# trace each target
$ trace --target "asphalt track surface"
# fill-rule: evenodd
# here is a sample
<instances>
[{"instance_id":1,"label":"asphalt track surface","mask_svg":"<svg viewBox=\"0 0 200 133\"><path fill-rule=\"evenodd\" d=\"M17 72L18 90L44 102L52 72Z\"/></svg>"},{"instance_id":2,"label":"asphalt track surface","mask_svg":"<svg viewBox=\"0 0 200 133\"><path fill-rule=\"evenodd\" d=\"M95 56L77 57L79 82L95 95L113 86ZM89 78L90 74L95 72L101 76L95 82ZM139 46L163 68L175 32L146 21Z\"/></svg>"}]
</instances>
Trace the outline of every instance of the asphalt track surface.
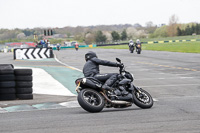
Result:
<instances>
[{"instance_id":1,"label":"asphalt track surface","mask_svg":"<svg viewBox=\"0 0 200 133\"><path fill-rule=\"evenodd\" d=\"M75 132L87 133L91 132L96 133L104 132L137 133L153 133L157 132L168 133L200 133L200 81L200 54L179 53L173 52L143 51L141 55L137 55L136 53L129 53L128 50L108 49L88 49L92 51L96 52L99 58L107 60L114 61L116 57L120 58L126 67L126 70L134 74L135 78L134 82L136 86L139 86L148 91L152 95L155 100L154 106L150 109L141 109L133 105L133 107L121 109L105 109L99 113L88 113L79 107L73 108L65 108L46 110L28 111L22 112L4 113L0 114L0 133L30 133L34 132L41 133L49 132L47 133L63 133L70 132L77 133ZM83 64L85 63L84 58L84 54L89 50L87 49L80 49L78 52L73 49L66 49L68 50L54 51L58 60L68 66L72 66L78 69L82 70ZM101 67L101 73L114 72L118 72L118 68ZM20 62L13 62L17 65L20 65ZM49 66L53 64L45 64Z\"/></svg>"}]
</instances>

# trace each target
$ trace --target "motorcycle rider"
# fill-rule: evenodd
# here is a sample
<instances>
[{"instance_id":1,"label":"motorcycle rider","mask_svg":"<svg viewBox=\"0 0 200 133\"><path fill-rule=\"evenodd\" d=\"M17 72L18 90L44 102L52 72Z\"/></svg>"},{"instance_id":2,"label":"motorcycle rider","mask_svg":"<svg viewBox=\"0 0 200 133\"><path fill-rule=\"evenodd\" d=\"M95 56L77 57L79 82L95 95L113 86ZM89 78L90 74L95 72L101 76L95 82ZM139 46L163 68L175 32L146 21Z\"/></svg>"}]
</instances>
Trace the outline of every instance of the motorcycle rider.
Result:
<instances>
[{"instance_id":1,"label":"motorcycle rider","mask_svg":"<svg viewBox=\"0 0 200 133\"><path fill-rule=\"evenodd\" d=\"M136 53L138 49L138 44L141 44L140 40L138 38L136 41Z\"/></svg>"},{"instance_id":2,"label":"motorcycle rider","mask_svg":"<svg viewBox=\"0 0 200 133\"><path fill-rule=\"evenodd\" d=\"M129 48L130 52L134 52L130 50L133 48L134 51L134 43L132 39L130 40L128 46L129 44Z\"/></svg>"},{"instance_id":3,"label":"motorcycle rider","mask_svg":"<svg viewBox=\"0 0 200 133\"><path fill-rule=\"evenodd\" d=\"M117 62L117 63L99 59L98 58L95 52L91 51L89 51L89 52L85 54L85 58L86 62L83 68L83 73L85 77L93 77L104 83L102 87L104 89L109 91L110 89L111 91L111 87L117 79L118 78L118 74L116 73L108 73L100 74L99 65L101 65L113 67L123 67L123 65ZM123 91L122 89L122 94L128 94L128 92L124 89Z\"/></svg>"},{"instance_id":4,"label":"motorcycle rider","mask_svg":"<svg viewBox=\"0 0 200 133\"><path fill-rule=\"evenodd\" d=\"M140 43L140 40L138 39L137 38L136 43Z\"/></svg>"},{"instance_id":5,"label":"motorcycle rider","mask_svg":"<svg viewBox=\"0 0 200 133\"><path fill-rule=\"evenodd\" d=\"M77 42L75 45L76 52L77 51L78 51L79 46Z\"/></svg>"},{"instance_id":6,"label":"motorcycle rider","mask_svg":"<svg viewBox=\"0 0 200 133\"><path fill-rule=\"evenodd\" d=\"M134 43L132 39L129 41L129 45L132 43Z\"/></svg>"}]
</instances>

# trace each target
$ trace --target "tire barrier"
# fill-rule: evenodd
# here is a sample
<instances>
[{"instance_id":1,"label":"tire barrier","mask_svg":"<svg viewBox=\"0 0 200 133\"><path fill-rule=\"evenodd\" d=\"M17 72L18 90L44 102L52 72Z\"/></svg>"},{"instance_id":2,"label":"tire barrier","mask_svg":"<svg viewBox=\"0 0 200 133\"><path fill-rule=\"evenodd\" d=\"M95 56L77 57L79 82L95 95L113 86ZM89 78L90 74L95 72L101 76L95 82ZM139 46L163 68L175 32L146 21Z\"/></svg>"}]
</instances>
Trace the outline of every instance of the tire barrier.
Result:
<instances>
[{"instance_id":1,"label":"tire barrier","mask_svg":"<svg viewBox=\"0 0 200 133\"><path fill-rule=\"evenodd\" d=\"M13 65L9 64L0 64L0 100L15 100L16 98L15 82L14 68Z\"/></svg>"},{"instance_id":2,"label":"tire barrier","mask_svg":"<svg viewBox=\"0 0 200 133\"><path fill-rule=\"evenodd\" d=\"M33 92L32 85L33 87L32 79L33 81L32 73L32 69L15 69L14 71L16 83L16 96L17 98L22 100L33 99L33 94L31 93Z\"/></svg>"},{"instance_id":3,"label":"tire barrier","mask_svg":"<svg viewBox=\"0 0 200 133\"><path fill-rule=\"evenodd\" d=\"M14 66L11 64L0 64L0 100L14 100L19 99L24 100L33 99L33 93L32 95L33 89L32 90L33 82L32 84L33 79L32 74L32 69L14 69Z\"/></svg>"},{"instance_id":4,"label":"tire barrier","mask_svg":"<svg viewBox=\"0 0 200 133\"><path fill-rule=\"evenodd\" d=\"M53 52L52 48L18 48L14 49L14 59L40 59L49 58L53 58Z\"/></svg>"}]
</instances>

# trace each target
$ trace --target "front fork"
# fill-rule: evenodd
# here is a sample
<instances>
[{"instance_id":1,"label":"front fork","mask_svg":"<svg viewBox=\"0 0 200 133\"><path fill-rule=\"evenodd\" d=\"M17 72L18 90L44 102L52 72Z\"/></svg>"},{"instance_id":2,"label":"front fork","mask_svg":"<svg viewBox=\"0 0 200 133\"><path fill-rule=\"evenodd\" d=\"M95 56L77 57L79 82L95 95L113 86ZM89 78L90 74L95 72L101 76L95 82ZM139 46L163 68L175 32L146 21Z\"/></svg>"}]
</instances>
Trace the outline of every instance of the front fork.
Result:
<instances>
[{"instance_id":1,"label":"front fork","mask_svg":"<svg viewBox=\"0 0 200 133\"><path fill-rule=\"evenodd\" d=\"M136 87L132 82L130 90L133 92L135 90L140 93L142 93L139 87Z\"/></svg>"}]
</instances>

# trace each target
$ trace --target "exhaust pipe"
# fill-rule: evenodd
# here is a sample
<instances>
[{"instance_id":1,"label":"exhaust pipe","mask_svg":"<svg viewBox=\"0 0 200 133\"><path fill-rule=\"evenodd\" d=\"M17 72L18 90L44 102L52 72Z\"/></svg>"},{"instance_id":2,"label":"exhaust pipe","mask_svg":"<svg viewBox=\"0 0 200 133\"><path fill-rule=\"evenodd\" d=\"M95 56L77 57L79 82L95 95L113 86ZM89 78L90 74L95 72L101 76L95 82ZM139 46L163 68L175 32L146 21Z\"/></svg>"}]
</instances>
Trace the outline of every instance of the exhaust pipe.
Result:
<instances>
[{"instance_id":1,"label":"exhaust pipe","mask_svg":"<svg viewBox=\"0 0 200 133\"><path fill-rule=\"evenodd\" d=\"M106 100L113 104L124 105L132 105L132 103L130 102L124 101L110 100L103 92L99 92L106 98Z\"/></svg>"}]
</instances>

